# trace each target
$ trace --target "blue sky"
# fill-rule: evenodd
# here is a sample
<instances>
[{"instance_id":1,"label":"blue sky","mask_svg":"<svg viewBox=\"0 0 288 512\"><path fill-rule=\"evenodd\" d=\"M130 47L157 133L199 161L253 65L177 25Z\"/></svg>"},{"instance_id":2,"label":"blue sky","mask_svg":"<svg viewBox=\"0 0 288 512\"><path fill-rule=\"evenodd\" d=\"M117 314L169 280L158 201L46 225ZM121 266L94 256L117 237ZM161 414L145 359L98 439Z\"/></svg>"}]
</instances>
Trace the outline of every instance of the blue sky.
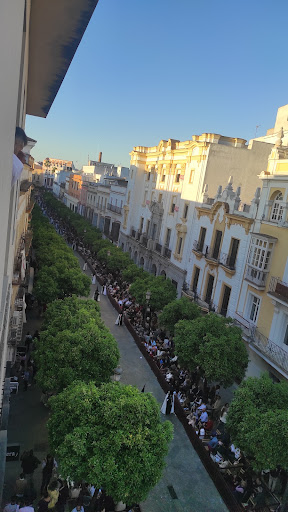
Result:
<instances>
[{"instance_id":1,"label":"blue sky","mask_svg":"<svg viewBox=\"0 0 288 512\"><path fill-rule=\"evenodd\" d=\"M288 3L284 0L272 4L266 0L261 2L244 0L240 3L228 1L158 0L100 0L47 119L27 117L26 128L27 134L38 141L33 152L34 158L41 160L48 156L73 160L78 169L89 159L97 159L99 151L103 151L103 161L129 166L129 152L137 145L150 146L157 145L161 139L175 138L181 140L190 139L192 135L204 132L216 132L224 135L249 139L255 136L256 125L260 125L257 134L264 135L267 129L273 127L278 107L288 103L288 68L285 61Z\"/></svg>"}]
</instances>

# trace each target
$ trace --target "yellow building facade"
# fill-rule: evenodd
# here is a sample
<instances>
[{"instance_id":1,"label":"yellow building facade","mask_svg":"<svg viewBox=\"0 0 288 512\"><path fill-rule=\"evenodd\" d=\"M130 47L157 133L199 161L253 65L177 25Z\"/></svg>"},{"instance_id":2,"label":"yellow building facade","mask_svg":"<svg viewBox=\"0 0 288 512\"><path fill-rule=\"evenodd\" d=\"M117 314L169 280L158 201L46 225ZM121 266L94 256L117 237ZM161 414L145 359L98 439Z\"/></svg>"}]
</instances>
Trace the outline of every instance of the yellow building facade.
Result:
<instances>
[{"instance_id":1,"label":"yellow building facade","mask_svg":"<svg viewBox=\"0 0 288 512\"><path fill-rule=\"evenodd\" d=\"M283 130L279 131L278 137L269 157L267 169L261 173L259 177L262 182L262 189L258 211L250 238L250 244L237 309L236 317L243 329L244 335L249 347L251 363L251 374L258 374L264 370L268 370L271 376L277 379L288 378L288 148L282 145Z\"/></svg>"}]
</instances>

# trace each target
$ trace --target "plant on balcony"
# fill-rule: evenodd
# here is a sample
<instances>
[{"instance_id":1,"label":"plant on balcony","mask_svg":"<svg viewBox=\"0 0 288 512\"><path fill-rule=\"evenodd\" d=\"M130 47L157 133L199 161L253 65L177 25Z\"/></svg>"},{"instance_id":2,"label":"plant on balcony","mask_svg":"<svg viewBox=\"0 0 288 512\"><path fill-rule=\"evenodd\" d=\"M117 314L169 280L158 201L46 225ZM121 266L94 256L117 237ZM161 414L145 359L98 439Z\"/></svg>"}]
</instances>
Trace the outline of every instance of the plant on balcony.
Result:
<instances>
[{"instance_id":1,"label":"plant on balcony","mask_svg":"<svg viewBox=\"0 0 288 512\"><path fill-rule=\"evenodd\" d=\"M105 384L98 388L92 383L86 384L79 382L67 388L61 393L50 400L52 413L48 423L49 436L51 447L55 452L62 476L71 478L76 481L96 482L105 488L106 492L116 501L122 501L130 504L144 500L150 491L161 478L169 445L173 435L173 426L169 421L161 422L158 403L150 393L141 393L137 388L116 383Z\"/></svg>"},{"instance_id":2,"label":"plant on balcony","mask_svg":"<svg viewBox=\"0 0 288 512\"><path fill-rule=\"evenodd\" d=\"M162 312L159 316L158 320L160 325L172 335L174 335L175 326L179 320L193 320L196 318L200 317L200 309L195 303L184 297L180 299L176 299L165 306Z\"/></svg>"},{"instance_id":3,"label":"plant on balcony","mask_svg":"<svg viewBox=\"0 0 288 512\"><path fill-rule=\"evenodd\" d=\"M156 277L148 273L144 278L138 278L131 284L130 289L130 293L136 300L140 305L145 306L147 305L146 298L146 294L149 289L151 296L149 304L153 311L161 311L169 302L173 301L176 297L177 292L175 287L169 279L166 279L162 276L158 276Z\"/></svg>"},{"instance_id":4,"label":"plant on balcony","mask_svg":"<svg viewBox=\"0 0 288 512\"><path fill-rule=\"evenodd\" d=\"M41 332L40 337L36 342L35 360L38 368L36 378L38 385L46 392L58 393L76 380L81 380L86 382L93 381L97 386L110 380L112 374L119 361L119 351L116 341L110 332L101 321L99 322L88 313L83 311L79 313L74 321L70 321L71 329L57 330L52 326ZM63 316L63 323L65 326L65 316ZM80 327L79 325L81 318L83 323Z\"/></svg>"},{"instance_id":5,"label":"plant on balcony","mask_svg":"<svg viewBox=\"0 0 288 512\"><path fill-rule=\"evenodd\" d=\"M275 469L278 465L284 468L288 468L288 385L286 381L282 381L279 383L274 383L268 374L262 374L260 378L250 377L244 381L236 391L228 412L227 425L234 443L251 459L251 463L254 469L258 471L264 469Z\"/></svg>"},{"instance_id":6,"label":"plant on balcony","mask_svg":"<svg viewBox=\"0 0 288 512\"><path fill-rule=\"evenodd\" d=\"M241 330L237 327L231 325L231 319L221 317L215 314L211 313L205 316L197 318L194 320L180 320L175 327L175 351L178 356L180 364L192 371L199 365L203 371L208 381L215 381L220 383L225 387L232 385L235 380L243 380L248 363L248 354L241 335Z\"/></svg>"}]
</instances>

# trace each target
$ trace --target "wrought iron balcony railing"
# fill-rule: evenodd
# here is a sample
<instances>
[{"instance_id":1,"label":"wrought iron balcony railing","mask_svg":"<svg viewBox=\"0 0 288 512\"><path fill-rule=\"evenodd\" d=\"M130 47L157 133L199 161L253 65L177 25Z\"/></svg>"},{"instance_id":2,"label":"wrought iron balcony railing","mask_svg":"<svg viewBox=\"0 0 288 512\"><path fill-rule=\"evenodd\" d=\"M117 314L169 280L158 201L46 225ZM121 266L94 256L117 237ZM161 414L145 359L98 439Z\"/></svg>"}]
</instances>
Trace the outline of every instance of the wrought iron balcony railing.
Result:
<instances>
[{"instance_id":1,"label":"wrought iron balcony railing","mask_svg":"<svg viewBox=\"0 0 288 512\"><path fill-rule=\"evenodd\" d=\"M246 265L245 278L244 276L245 280L246 280L251 282L260 288L265 288L268 274L268 271L266 271L260 270L249 265Z\"/></svg>"},{"instance_id":2,"label":"wrought iron balcony railing","mask_svg":"<svg viewBox=\"0 0 288 512\"><path fill-rule=\"evenodd\" d=\"M158 243L156 243L155 246L155 251L159 253L160 255L162 250L162 245Z\"/></svg>"},{"instance_id":3,"label":"wrought iron balcony railing","mask_svg":"<svg viewBox=\"0 0 288 512\"><path fill-rule=\"evenodd\" d=\"M230 255L225 253L221 253L219 260L220 264L230 269L231 270L235 270L236 264L235 266L236 260L236 259Z\"/></svg>"},{"instance_id":4,"label":"wrought iron balcony railing","mask_svg":"<svg viewBox=\"0 0 288 512\"><path fill-rule=\"evenodd\" d=\"M164 257L167 257L165 258L171 259L171 250L167 247L165 247L164 250Z\"/></svg>"},{"instance_id":5,"label":"wrought iron balcony railing","mask_svg":"<svg viewBox=\"0 0 288 512\"><path fill-rule=\"evenodd\" d=\"M115 205L113 205L110 203L107 204L107 209L118 214L122 214L122 208Z\"/></svg>"},{"instance_id":6,"label":"wrought iron balcony railing","mask_svg":"<svg viewBox=\"0 0 288 512\"><path fill-rule=\"evenodd\" d=\"M288 374L288 346L287 349L282 347L270 339L260 332L258 328L242 317L237 313L233 323L241 328L244 335L245 339L268 359L272 364L274 363Z\"/></svg>"},{"instance_id":7,"label":"wrought iron balcony railing","mask_svg":"<svg viewBox=\"0 0 288 512\"><path fill-rule=\"evenodd\" d=\"M280 280L280 278L275 277L271 277L271 279L269 285L268 293L281 300L288 303L288 283L286 283Z\"/></svg>"}]
</instances>

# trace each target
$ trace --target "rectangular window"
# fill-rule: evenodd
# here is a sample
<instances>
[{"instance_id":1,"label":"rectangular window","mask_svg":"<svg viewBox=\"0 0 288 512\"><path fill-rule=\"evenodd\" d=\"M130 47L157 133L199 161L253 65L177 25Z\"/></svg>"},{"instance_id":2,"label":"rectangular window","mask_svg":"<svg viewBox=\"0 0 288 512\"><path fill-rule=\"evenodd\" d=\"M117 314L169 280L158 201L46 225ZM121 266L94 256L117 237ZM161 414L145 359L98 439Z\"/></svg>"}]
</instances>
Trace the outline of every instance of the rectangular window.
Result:
<instances>
[{"instance_id":1,"label":"rectangular window","mask_svg":"<svg viewBox=\"0 0 288 512\"><path fill-rule=\"evenodd\" d=\"M144 217L141 217L140 220L140 224L139 229L140 233L142 233L144 222Z\"/></svg>"},{"instance_id":2,"label":"rectangular window","mask_svg":"<svg viewBox=\"0 0 288 512\"><path fill-rule=\"evenodd\" d=\"M161 182L165 182L165 174L163 173L161 177Z\"/></svg>"},{"instance_id":3,"label":"rectangular window","mask_svg":"<svg viewBox=\"0 0 288 512\"><path fill-rule=\"evenodd\" d=\"M219 255L220 247L222 236L222 231L216 230L216 233L214 245L212 254L212 258L216 260L217 260Z\"/></svg>"},{"instance_id":4,"label":"rectangular window","mask_svg":"<svg viewBox=\"0 0 288 512\"><path fill-rule=\"evenodd\" d=\"M270 260L273 244L268 242L267 240L259 239L261 238L252 237L249 253L248 259L248 263L255 268L262 270L268 270L269 260Z\"/></svg>"},{"instance_id":5,"label":"rectangular window","mask_svg":"<svg viewBox=\"0 0 288 512\"><path fill-rule=\"evenodd\" d=\"M150 221L151 220L147 220L146 226L146 230L147 236L149 235Z\"/></svg>"},{"instance_id":6,"label":"rectangular window","mask_svg":"<svg viewBox=\"0 0 288 512\"><path fill-rule=\"evenodd\" d=\"M198 242L198 251L203 252L204 243L206 235L206 228L202 227L201 226Z\"/></svg>"},{"instance_id":7,"label":"rectangular window","mask_svg":"<svg viewBox=\"0 0 288 512\"><path fill-rule=\"evenodd\" d=\"M231 288L225 285L224 286L224 290L220 314L226 317L227 313L230 296L231 292Z\"/></svg>"},{"instance_id":8,"label":"rectangular window","mask_svg":"<svg viewBox=\"0 0 288 512\"><path fill-rule=\"evenodd\" d=\"M172 197L171 206L170 213L174 213L176 204L176 196L174 196Z\"/></svg>"},{"instance_id":9,"label":"rectangular window","mask_svg":"<svg viewBox=\"0 0 288 512\"><path fill-rule=\"evenodd\" d=\"M179 237L178 241L177 254L180 255L181 253L182 246L183 240L183 238L181 237Z\"/></svg>"},{"instance_id":10,"label":"rectangular window","mask_svg":"<svg viewBox=\"0 0 288 512\"><path fill-rule=\"evenodd\" d=\"M152 230L152 237L151 235L152 240L155 240L157 229L157 224L155 223L153 223Z\"/></svg>"},{"instance_id":11,"label":"rectangular window","mask_svg":"<svg viewBox=\"0 0 288 512\"><path fill-rule=\"evenodd\" d=\"M284 339L283 341L285 345L288 345L288 323L285 330Z\"/></svg>"},{"instance_id":12,"label":"rectangular window","mask_svg":"<svg viewBox=\"0 0 288 512\"><path fill-rule=\"evenodd\" d=\"M252 323L256 323L258 315L260 304L260 298L256 297L258 296L251 295L251 302L249 315L249 319L250 319Z\"/></svg>"},{"instance_id":13,"label":"rectangular window","mask_svg":"<svg viewBox=\"0 0 288 512\"><path fill-rule=\"evenodd\" d=\"M159 193L158 200L159 204L160 203L162 202L163 194L161 193Z\"/></svg>"},{"instance_id":14,"label":"rectangular window","mask_svg":"<svg viewBox=\"0 0 288 512\"><path fill-rule=\"evenodd\" d=\"M199 268L195 266L194 269L194 274L193 278L192 287L193 292L196 292L197 290L198 283L199 279L200 272L200 268Z\"/></svg>"},{"instance_id":15,"label":"rectangular window","mask_svg":"<svg viewBox=\"0 0 288 512\"><path fill-rule=\"evenodd\" d=\"M190 172L189 183L192 184L194 180L194 176L195 170L193 169L192 168Z\"/></svg>"},{"instance_id":16,"label":"rectangular window","mask_svg":"<svg viewBox=\"0 0 288 512\"><path fill-rule=\"evenodd\" d=\"M150 172L148 172L147 175L147 181L150 181Z\"/></svg>"},{"instance_id":17,"label":"rectangular window","mask_svg":"<svg viewBox=\"0 0 288 512\"><path fill-rule=\"evenodd\" d=\"M231 239L231 240L229 253L227 261L227 266L230 268L234 269L238 251L239 245L239 240L234 238Z\"/></svg>"},{"instance_id":18,"label":"rectangular window","mask_svg":"<svg viewBox=\"0 0 288 512\"><path fill-rule=\"evenodd\" d=\"M178 183L180 182L180 172L177 172L176 176L175 174L175 182Z\"/></svg>"},{"instance_id":19,"label":"rectangular window","mask_svg":"<svg viewBox=\"0 0 288 512\"><path fill-rule=\"evenodd\" d=\"M189 205L187 204L184 205L183 218L186 219L187 219Z\"/></svg>"},{"instance_id":20,"label":"rectangular window","mask_svg":"<svg viewBox=\"0 0 288 512\"><path fill-rule=\"evenodd\" d=\"M214 276L210 274L209 274L206 291L205 302L210 305L212 294L214 282Z\"/></svg>"},{"instance_id":21,"label":"rectangular window","mask_svg":"<svg viewBox=\"0 0 288 512\"><path fill-rule=\"evenodd\" d=\"M167 228L166 235L165 245L168 247L169 247L171 235L171 229Z\"/></svg>"}]
</instances>

